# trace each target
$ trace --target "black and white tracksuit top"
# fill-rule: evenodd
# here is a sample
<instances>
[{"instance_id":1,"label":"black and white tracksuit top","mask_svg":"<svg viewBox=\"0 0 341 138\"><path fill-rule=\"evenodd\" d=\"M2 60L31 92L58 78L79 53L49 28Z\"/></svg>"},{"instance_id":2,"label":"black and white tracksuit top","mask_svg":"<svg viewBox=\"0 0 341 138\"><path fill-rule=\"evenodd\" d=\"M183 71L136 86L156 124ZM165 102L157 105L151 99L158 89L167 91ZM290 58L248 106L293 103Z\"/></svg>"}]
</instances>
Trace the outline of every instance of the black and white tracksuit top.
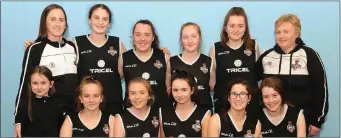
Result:
<instances>
[{"instance_id":1,"label":"black and white tracksuit top","mask_svg":"<svg viewBox=\"0 0 341 138\"><path fill-rule=\"evenodd\" d=\"M307 47L299 37L296 41L297 46L290 52L288 53L283 52L277 44L272 48L263 53L260 57L256 64L256 72L258 79L263 79L267 77L276 77L282 80L284 87L284 94L283 98L296 107L304 110L305 120L306 118L307 125L313 125L320 128L323 123L324 123L325 117L328 112L328 93L327 80L325 71L324 66L320 57L318 53L311 48Z\"/></svg>"},{"instance_id":2,"label":"black and white tracksuit top","mask_svg":"<svg viewBox=\"0 0 341 138\"><path fill-rule=\"evenodd\" d=\"M20 79L20 83L18 93L16 99L15 114L15 124L20 123L25 120L25 117L27 113L28 96L27 92L27 88L30 76L36 66L44 66L48 67L51 71L54 78L54 85L56 89L57 93L54 94L57 96L71 98L75 97L75 90L77 86L78 82L77 73L77 52L76 48L72 42L65 39L60 43L58 42L52 42L47 38L36 39L36 43L32 44L25 52L22 65L22 71Z\"/></svg>"}]
</instances>

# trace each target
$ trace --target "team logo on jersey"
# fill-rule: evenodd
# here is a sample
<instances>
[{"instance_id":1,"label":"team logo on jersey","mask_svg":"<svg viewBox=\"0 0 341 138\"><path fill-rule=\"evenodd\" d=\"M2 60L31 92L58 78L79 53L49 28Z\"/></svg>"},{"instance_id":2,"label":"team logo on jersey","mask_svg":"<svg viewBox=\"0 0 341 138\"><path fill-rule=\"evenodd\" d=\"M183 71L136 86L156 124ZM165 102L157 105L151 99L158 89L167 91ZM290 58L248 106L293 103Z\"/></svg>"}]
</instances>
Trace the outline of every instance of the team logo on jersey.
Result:
<instances>
[{"instance_id":1,"label":"team logo on jersey","mask_svg":"<svg viewBox=\"0 0 341 138\"><path fill-rule=\"evenodd\" d=\"M205 63L204 62L202 67L200 67L200 69L205 75L208 71L208 69Z\"/></svg>"},{"instance_id":2,"label":"team logo on jersey","mask_svg":"<svg viewBox=\"0 0 341 138\"><path fill-rule=\"evenodd\" d=\"M144 133L142 137L150 137L150 134L148 133Z\"/></svg>"},{"instance_id":3,"label":"team logo on jersey","mask_svg":"<svg viewBox=\"0 0 341 138\"><path fill-rule=\"evenodd\" d=\"M159 125L159 122L156 117L157 116L153 116L153 118L152 123L155 128Z\"/></svg>"},{"instance_id":4,"label":"team logo on jersey","mask_svg":"<svg viewBox=\"0 0 341 138\"><path fill-rule=\"evenodd\" d=\"M252 51L248 49L246 49L245 51L244 49L244 54L248 56L251 56L252 55Z\"/></svg>"},{"instance_id":5,"label":"team logo on jersey","mask_svg":"<svg viewBox=\"0 0 341 138\"><path fill-rule=\"evenodd\" d=\"M110 55L114 56L114 55L118 53L116 52L118 51L114 50L113 46L110 46L108 52Z\"/></svg>"},{"instance_id":6,"label":"team logo on jersey","mask_svg":"<svg viewBox=\"0 0 341 138\"><path fill-rule=\"evenodd\" d=\"M161 60L156 60L156 63L155 61L154 66L158 68L159 69L164 66L162 64L160 61Z\"/></svg>"},{"instance_id":7,"label":"team logo on jersey","mask_svg":"<svg viewBox=\"0 0 341 138\"><path fill-rule=\"evenodd\" d=\"M48 66L51 68L54 68L56 66L54 62L50 62Z\"/></svg>"},{"instance_id":8,"label":"team logo on jersey","mask_svg":"<svg viewBox=\"0 0 341 138\"><path fill-rule=\"evenodd\" d=\"M105 61L103 60L99 60L97 64L98 66L102 68L103 67L105 66Z\"/></svg>"},{"instance_id":9,"label":"team logo on jersey","mask_svg":"<svg viewBox=\"0 0 341 138\"><path fill-rule=\"evenodd\" d=\"M253 137L253 135L251 131L252 130L247 130L245 135L243 136L246 137Z\"/></svg>"},{"instance_id":10,"label":"team logo on jersey","mask_svg":"<svg viewBox=\"0 0 341 138\"><path fill-rule=\"evenodd\" d=\"M295 128L295 126L293 126L291 121L289 121L287 126L287 130L292 133L294 132Z\"/></svg>"},{"instance_id":11,"label":"team logo on jersey","mask_svg":"<svg viewBox=\"0 0 341 138\"><path fill-rule=\"evenodd\" d=\"M300 66L299 61L300 60L296 59L294 64L291 65L293 66L291 66L293 70L298 70L296 69L301 68L301 64Z\"/></svg>"},{"instance_id":12,"label":"team logo on jersey","mask_svg":"<svg viewBox=\"0 0 341 138\"><path fill-rule=\"evenodd\" d=\"M108 136L109 132L109 128L108 124L104 124L103 129L103 130Z\"/></svg>"},{"instance_id":13,"label":"team logo on jersey","mask_svg":"<svg viewBox=\"0 0 341 138\"><path fill-rule=\"evenodd\" d=\"M193 129L197 132L199 132L201 129L200 120L196 120L196 123L192 125L192 129Z\"/></svg>"},{"instance_id":14,"label":"team logo on jersey","mask_svg":"<svg viewBox=\"0 0 341 138\"><path fill-rule=\"evenodd\" d=\"M150 78L150 74L148 72L144 72L142 75L142 79L143 78L147 80Z\"/></svg>"},{"instance_id":15,"label":"team logo on jersey","mask_svg":"<svg viewBox=\"0 0 341 138\"><path fill-rule=\"evenodd\" d=\"M236 67L240 67L242 65L242 61L238 59L237 58L234 62L234 64Z\"/></svg>"}]
</instances>

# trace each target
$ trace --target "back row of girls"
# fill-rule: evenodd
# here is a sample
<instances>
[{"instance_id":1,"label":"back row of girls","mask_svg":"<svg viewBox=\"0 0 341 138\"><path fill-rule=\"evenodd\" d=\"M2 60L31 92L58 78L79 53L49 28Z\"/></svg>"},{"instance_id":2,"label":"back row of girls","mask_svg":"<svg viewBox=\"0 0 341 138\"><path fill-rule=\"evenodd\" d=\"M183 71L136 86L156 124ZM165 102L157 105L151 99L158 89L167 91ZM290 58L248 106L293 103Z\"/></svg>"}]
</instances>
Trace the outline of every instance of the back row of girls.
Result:
<instances>
[{"instance_id":1,"label":"back row of girls","mask_svg":"<svg viewBox=\"0 0 341 138\"><path fill-rule=\"evenodd\" d=\"M17 98L15 114L16 128L23 127L25 123L30 123L29 119L25 116L28 103L25 85L28 80L28 74L31 74L34 67L41 65L48 67L52 72L57 90L56 95L60 95L60 100L68 107L67 113L75 110L75 89L80 79L87 75L95 76L103 86L104 101L106 107L103 111L109 114L121 113L123 109L121 78L124 78L127 86L131 80L137 77L141 77L148 80L155 94L155 107L172 107L172 103L167 94L171 91L171 72L177 69L186 69L194 75L197 86L199 99L196 103L206 109L211 109L212 105L209 92L214 91L215 112L219 113L224 108L227 87L227 83L234 78L238 77L248 81L250 85L250 93L254 94L247 109L249 115L259 114L259 101L257 89L257 81L262 78L264 74L273 74L272 68L284 68L288 64L291 73L286 74L280 70L278 74L286 75L286 77L275 76L283 80L286 89L290 92L298 88L306 87L302 93L318 102L317 108L312 109L312 100L306 100L302 104L293 98L295 93L291 93L288 100L299 108L303 108L311 113L307 120L310 135L315 136L318 132L328 111L327 91L326 84L326 79L322 63L315 51L305 46L303 42L299 37L301 26L298 18L294 15L283 15L276 22L276 37L277 43L274 52L281 51L280 58L289 54L290 59L278 63L273 60L268 60L270 55L262 55L262 59L257 61L259 54L259 49L256 41L251 39L249 31L247 16L243 8L234 7L227 13L221 33L221 41L214 44L209 53L210 57L200 53L201 34L200 27L194 23L185 23L180 30L180 39L183 50L182 54L170 58L167 50L159 51L159 40L155 28L149 20L140 20L135 24L132 32L133 36L134 48L126 52L123 44L118 37L110 36L106 34L111 22L111 11L107 6L100 4L93 6L89 12L89 22L91 26L91 34L77 37L71 42L62 38L67 26L67 20L65 12L59 5L52 4L45 8L42 14L39 37L25 52L20 86ZM301 75L306 75L305 80L300 82L292 81L286 81ZM305 59L297 59L297 54L306 54ZM259 64L255 68L256 60ZM310 56L308 64L304 65L307 61ZM272 54L270 51L264 54Z\"/></svg>"}]
</instances>

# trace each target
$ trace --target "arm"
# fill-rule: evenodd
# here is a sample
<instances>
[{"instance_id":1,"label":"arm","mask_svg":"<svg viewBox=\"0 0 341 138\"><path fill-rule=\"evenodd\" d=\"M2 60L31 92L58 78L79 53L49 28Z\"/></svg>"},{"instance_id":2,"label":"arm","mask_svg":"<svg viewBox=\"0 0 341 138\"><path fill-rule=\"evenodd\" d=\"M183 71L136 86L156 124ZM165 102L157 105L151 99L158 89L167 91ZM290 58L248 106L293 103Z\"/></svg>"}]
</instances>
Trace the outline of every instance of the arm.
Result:
<instances>
[{"instance_id":1,"label":"arm","mask_svg":"<svg viewBox=\"0 0 341 138\"><path fill-rule=\"evenodd\" d=\"M60 130L60 137L72 137L72 125L73 125L71 120L69 116L66 116L66 117L62 126Z\"/></svg>"},{"instance_id":2,"label":"arm","mask_svg":"<svg viewBox=\"0 0 341 138\"><path fill-rule=\"evenodd\" d=\"M120 55L118 59L118 71L120 75L121 81L124 77L123 68L123 55Z\"/></svg>"},{"instance_id":3,"label":"arm","mask_svg":"<svg viewBox=\"0 0 341 138\"><path fill-rule=\"evenodd\" d=\"M256 79L257 81L261 80L264 72L263 63L262 64L263 57L268 53L263 53L258 59L255 64L255 71Z\"/></svg>"},{"instance_id":4,"label":"arm","mask_svg":"<svg viewBox=\"0 0 341 138\"><path fill-rule=\"evenodd\" d=\"M297 137L306 137L306 124L305 119L303 114L303 110L301 110L298 116L298 120L296 125L297 127Z\"/></svg>"},{"instance_id":5,"label":"arm","mask_svg":"<svg viewBox=\"0 0 341 138\"><path fill-rule=\"evenodd\" d=\"M114 137L114 129L115 117L111 115L110 114L109 121L109 129L110 127L109 133L109 137Z\"/></svg>"},{"instance_id":6,"label":"arm","mask_svg":"<svg viewBox=\"0 0 341 138\"><path fill-rule=\"evenodd\" d=\"M311 100L315 105L313 114L310 116L313 116L313 120L312 124L308 124L308 125L312 125L320 129L325 120L325 117L328 112L328 95L327 80L325 71L324 66L321 59L318 54L318 53L313 50L309 48L309 49L306 50L307 56L307 67L309 74L312 90L313 96L312 94L313 99Z\"/></svg>"},{"instance_id":7,"label":"arm","mask_svg":"<svg viewBox=\"0 0 341 138\"><path fill-rule=\"evenodd\" d=\"M171 85L171 70L170 61L170 57L167 55L165 55L166 61L166 67L167 65L166 70L166 78L165 82L166 82L167 93L170 93Z\"/></svg>"},{"instance_id":8,"label":"arm","mask_svg":"<svg viewBox=\"0 0 341 138\"><path fill-rule=\"evenodd\" d=\"M117 137L125 137L125 132L121 117L119 114L117 114L115 115L114 132L114 136Z\"/></svg>"},{"instance_id":9,"label":"arm","mask_svg":"<svg viewBox=\"0 0 341 138\"><path fill-rule=\"evenodd\" d=\"M254 137L261 137L261 124L259 120L257 120L257 123L255 131Z\"/></svg>"},{"instance_id":10,"label":"arm","mask_svg":"<svg viewBox=\"0 0 341 138\"><path fill-rule=\"evenodd\" d=\"M220 119L218 114L216 113L210 118L208 126L208 137L219 137L220 129L221 125L220 124Z\"/></svg>"},{"instance_id":11,"label":"arm","mask_svg":"<svg viewBox=\"0 0 341 138\"><path fill-rule=\"evenodd\" d=\"M208 131L208 127L209 121L211 117L211 112L212 111L208 110L205 115L202 121L202 125L201 123L202 127L202 136L200 137L207 137L208 136L208 132L206 131Z\"/></svg>"},{"instance_id":12,"label":"arm","mask_svg":"<svg viewBox=\"0 0 341 138\"><path fill-rule=\"evenodd\" d=\"M216 83L216 69L214 63L216 62L212 60L214 59L210 58L212 59L211 62L210 77L209 83L210 91L213 92L214 92L214 87Z\"/></svg>"},{"instance_id":13,"label":"arm","mask_svg":"<svg viewBox=\"0 0 341 138\"><path fill-rule=\"evenodd\" d=\"M161 48L160 46L160 50L163 51L164 54L170 56L170 52L167 48L163 47Z\"/></svg>"},{"instance_id":14,"label":"arm","mask_svg":"<svg viewBox=\"0 0 341 138\"><path fill-rule=\"evenodd\" d=\"M257 61L260 56L260 52L258 43L259 42L255 41L255 61Z\"/></svg>"}]
</instances>

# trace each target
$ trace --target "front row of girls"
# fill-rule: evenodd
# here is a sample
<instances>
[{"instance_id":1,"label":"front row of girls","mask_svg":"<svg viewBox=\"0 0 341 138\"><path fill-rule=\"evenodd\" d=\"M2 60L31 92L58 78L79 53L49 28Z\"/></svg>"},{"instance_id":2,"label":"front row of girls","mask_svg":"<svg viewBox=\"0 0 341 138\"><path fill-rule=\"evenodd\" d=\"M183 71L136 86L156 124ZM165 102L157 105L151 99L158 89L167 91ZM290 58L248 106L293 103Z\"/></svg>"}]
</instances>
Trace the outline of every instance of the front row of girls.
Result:
<instances>
[{"instance_id":1,"label":"front row of girls","mask_svg":"<svg viewBox=\"0 0 341 138\"><path fill-rule=\"evenodd\" d=\"M247 81L240 79L232 80L229 84L225 107L221 112L212 115L210 110L197 105L197 89L195 78L188 72L181 70L176 70L172 76L171 83L171 96L174 100L172 108L157 108L152 105L155 99L150 83L142 78L135 78L129 82L126 95L128 108L123 112L114 116L101 112L104 101L103 88L100 82L94 77L88 76L84 77L80 84L77 98L78 114L66 113L61 101L55 99L52 73L47 67L41 66L37 66L31 75L28 83L29 89L29 97L28 116L31 122L24 124L16 125L15 132L16 137L26 136L77 137L176 137L261 137L273 137L277 136L292 137L306 137L306 125L304 116L302 110L290 106L283 97L283 84L279 79L270 77L263 80L261 86L263 109L258 117L251 116L247 116L246 112L246 108L251 99L250 87Z\"/></svg>"}]
</instances>

